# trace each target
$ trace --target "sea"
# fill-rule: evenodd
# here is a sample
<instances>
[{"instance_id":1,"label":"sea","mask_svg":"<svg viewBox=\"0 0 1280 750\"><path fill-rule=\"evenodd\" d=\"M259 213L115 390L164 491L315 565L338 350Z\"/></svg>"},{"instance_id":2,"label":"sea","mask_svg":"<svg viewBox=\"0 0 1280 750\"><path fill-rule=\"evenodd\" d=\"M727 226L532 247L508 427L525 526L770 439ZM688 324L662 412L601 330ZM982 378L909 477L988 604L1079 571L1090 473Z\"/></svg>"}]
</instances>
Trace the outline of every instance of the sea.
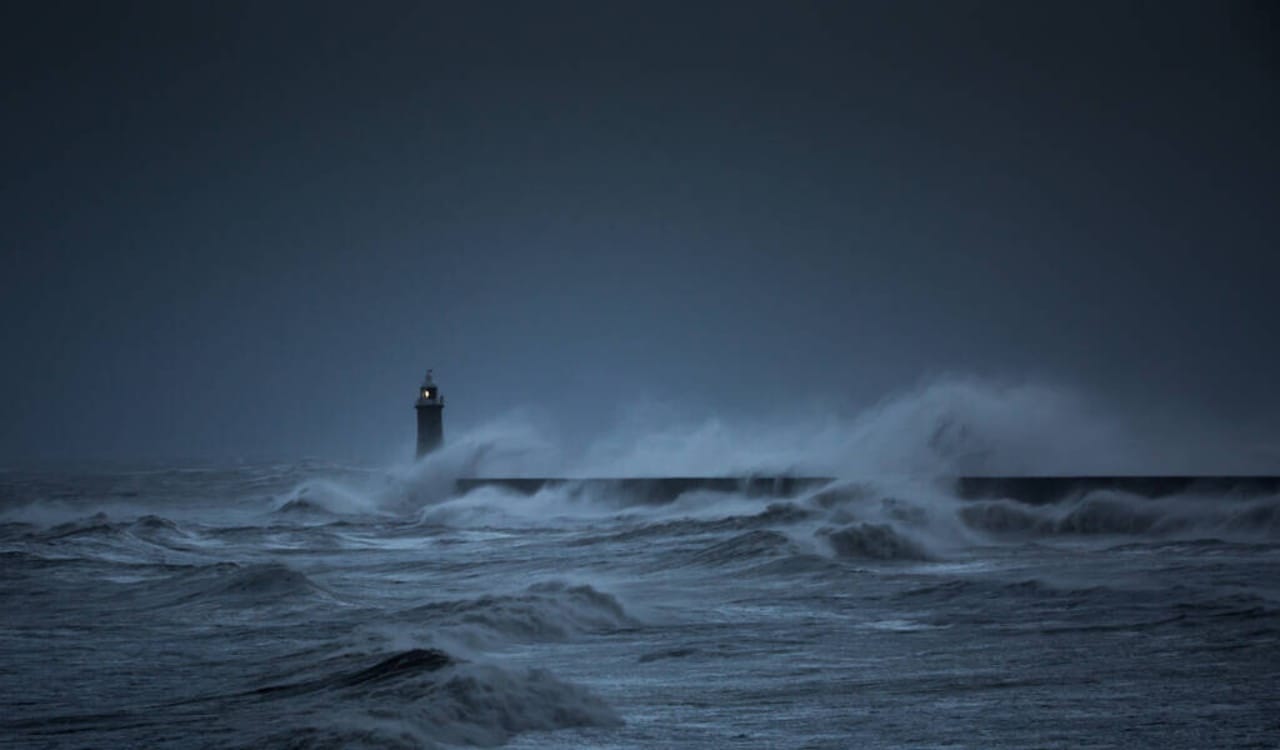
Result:
<instances>
[{"instance_id":1,"label":"sea","mask_svg":"<svg viewBox=\"0 0 1280 750\"><path fill-rule=\"evenodd\" d=\"M842 479L787 495L694 489L661 499L595 483L569 481L529 495L489 486L459 494L448 471L428 461L385 468L310 461L246 465L4 470L0 475L0 747L9 748L1245 748L1280 748L1280 497L1188 494L1155 499L1096 489L1034 506L1014 498L960 499L943 479Z\"/></svg>"}]
</instances>

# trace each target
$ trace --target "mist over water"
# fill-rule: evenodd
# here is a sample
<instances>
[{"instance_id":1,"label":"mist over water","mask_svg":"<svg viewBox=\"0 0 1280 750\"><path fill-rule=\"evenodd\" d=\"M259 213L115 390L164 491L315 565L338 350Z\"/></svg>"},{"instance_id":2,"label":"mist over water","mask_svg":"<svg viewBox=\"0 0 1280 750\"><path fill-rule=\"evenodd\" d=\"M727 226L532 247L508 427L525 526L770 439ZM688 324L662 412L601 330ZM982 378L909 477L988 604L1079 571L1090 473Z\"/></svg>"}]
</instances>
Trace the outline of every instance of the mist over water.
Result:
<instances>
[{"instance_id":1,"label":"mist over water","mask_svg":"<svg viewBox=\"0 0 1280 750\"><path fill-rule=\"evenodd\" d=\"M1275 656L1280 640L1280 497L1188 494L1155 500L1114 491L1085 492L1037 506L1012 498L961 500L948 479L960 474L1123 473L1246 467L1240 448L1217 438L1193 464L1185 452L1204 436L1157 434L1066 389L949 377L892 397L850 420L824 418L769 424L722 421L629 426L580 451L569 451L524 420L509 419L457 436L424 460L379 469L314 462L219 469L175 466L144 471L6 472L0 476L0 591L8 605L0 613L0 731L14 747L796 747L984 746L1263 746L1275 736ZM490 486L459 495L453 482L464 476L711 476L777 473L835 477L834 482L787 497L695 490L661 502L607 485L567 482L524 497Z\"/></svg>"},{"instance_id":2,"label":"mist over water","mask_svg":"<svg viewBox=\"0 0 1280 750\"><path fill-rule=\"evenodd\" d=\"M489 424L453 439L440 456L427 459L439 472L496 476L714 476L754 474L785 474L842 477L920 477L972 475L1071 475L1265 473L1276 469L1278 458L1219 427L1165 414L1157 420L1124 411L1072 388L1027 382L1005 383L961 374L934 378L910 389L889 396L846 419L826 412L765 418L686 418L668 404L635 404L623 421L576 452L559 445L531 420L515 417Z\"/></svg>"}]
</instances>

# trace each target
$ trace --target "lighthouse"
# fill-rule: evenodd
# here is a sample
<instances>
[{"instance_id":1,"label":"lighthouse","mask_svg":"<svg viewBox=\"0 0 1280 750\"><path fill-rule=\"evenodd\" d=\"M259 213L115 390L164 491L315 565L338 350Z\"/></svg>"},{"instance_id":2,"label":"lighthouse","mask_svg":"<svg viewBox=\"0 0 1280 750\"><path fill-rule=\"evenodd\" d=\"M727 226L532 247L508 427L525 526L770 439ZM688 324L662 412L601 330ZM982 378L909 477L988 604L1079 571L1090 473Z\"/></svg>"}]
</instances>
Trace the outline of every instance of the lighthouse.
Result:
<instances>
[{"instance_id":1,"label":"lighthouse","mask_svg":"<svg viewBox=\"0 0 1280 750\"><path fill-rule=\"evenodd\" d=\"M443 414L444 402L438 387L434 382L432 370L428 370L419 391L415 407L417 414L417 447L416 456L420 458L440 447L443 441Z\"/></svg>"}]
</instances>

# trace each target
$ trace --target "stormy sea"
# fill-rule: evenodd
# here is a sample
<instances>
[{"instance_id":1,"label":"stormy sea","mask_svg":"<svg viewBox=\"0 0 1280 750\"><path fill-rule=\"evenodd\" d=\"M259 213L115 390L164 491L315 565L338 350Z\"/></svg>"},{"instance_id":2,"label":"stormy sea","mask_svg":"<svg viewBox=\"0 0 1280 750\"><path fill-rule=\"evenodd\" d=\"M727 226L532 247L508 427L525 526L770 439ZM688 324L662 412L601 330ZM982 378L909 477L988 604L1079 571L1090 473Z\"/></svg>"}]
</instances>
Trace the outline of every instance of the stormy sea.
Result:
<instances>
[{"instance_id":1,"label":"stormy sea","mask_svg":"<svg viewBox=\"0 0 1280 750\"><path fill-rule=\"evenodd\" d=\"M931 477L916 463L878 477L839 479L785 493L691 488L668 498L598 482L563 482L528 494L495 485L457 491L456 478L505 470L498 433L462 436L423 461L380 467L320 463L5 470L0 477L0 745L15 748L417 748L464 746L528 748L1164 747L1277 747L1280 741L1280 499L1272 494L1191 491L1153 499L1103 487L1035 504L1014 497L960 498L944 475L993 457L951 449L978 440L997 452L1028 443L1015 434L1007 446L931 414L920 442L931 460L950 457ZM717 426L678 446L650 439L644 465L594 456L601 471L685 475L735 434ZM749 450L721 468L739 474L760 456Z\"/></svg>"}]
</instances>

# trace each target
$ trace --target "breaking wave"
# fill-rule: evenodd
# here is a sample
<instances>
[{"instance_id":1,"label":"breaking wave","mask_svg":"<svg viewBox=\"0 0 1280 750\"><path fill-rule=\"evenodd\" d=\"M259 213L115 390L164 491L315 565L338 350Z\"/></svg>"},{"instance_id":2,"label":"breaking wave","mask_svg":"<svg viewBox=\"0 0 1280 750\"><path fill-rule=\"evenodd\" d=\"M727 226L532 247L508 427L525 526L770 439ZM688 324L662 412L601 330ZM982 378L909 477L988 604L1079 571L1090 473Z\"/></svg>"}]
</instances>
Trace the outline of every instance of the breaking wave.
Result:
<instances>
[{"instance_id":1,"label":"breaking wave","mask_svg":"<svg viewBox=\"0 0 1280 750\"><path fill-rule=\"evenodd\" d=\"M971 528L997 536L1049 536L1122 535L1158 539L1222 537L1246 541L1253 539L1280 539L1280 498L1273 496L1247 499L1220 497L1179 496L1153 499L1112 491L1095 491L1075 499L1048 505L1030 505L1010 500L974 501L961 504L957 511L960 518Z\"/></svg>"},{"instance_id":2,"label":"breaking wave","mask_svg":"<svg viewBox=\"0 0 1280 750\"><path fill-rule=\"evenodd\" d=\"M926 560L930 558L921 545L887 524L857 523L840 529L820 532L821 536L825 538L837 556L844 558L864 558L882 560Z\"/></svg>"},{"instance_id":3,"label":"breaking wave","mask_svg":"<svg viewBox=\"0 0 1280 750\"><path fill-rule=\"evenodd\" d=\"M521 733L581 727L618 727L624 722L604 701L585 688L563 681L542 669L507 669L460 659L440 649L413 648L373 658L348 657L329 660L328 669L300 679L269 683L241 692L188 699L116 713L56 715L0 723L0 729L47 737L96 729L110 730L120 724L137 727L160 722L198 722L214 711L239 728L230 738L211 739L215 747L366 748L435 748L451 746L498 747Z\"/></svg>"},{"instance_id":4,"label":"breaking wave","mask_svg":"<svg viewBox=\"0 0 1280 750\"><path fill-rule=\"evenodd\" d=\"M690 561L699 564L713 566L730 565L742 562L755 562L781 556L795 551L795 545L786 535L774 530L760 529L739 534L722 541L715 542L689 555Z\"/></svg>"},{"instance_id":5,"label":"breaking wave","mask_svg":"<svg viewBox=\"0 0 1280 750\"><path fill-rule=\"evenodd\" d=\"M248 604L273 603L294 598L304 598L327 593L303 573L278 563L251 564L231 571L227 575L221 577L201 595Z\"/></svg>"},{"instance_id":6,"label":"breaking wave","mask_svg":"<svg viewBox=\"0 0 1280 750\"><path fill-rule=\"evenodd\" d=\"M458 660L443 651L417 649L394 654L363 670L341 673L298 684L272 685L254 692L267 700L314 701L319 705L333 705L336 696L344 707L306 725L291 727L238 745L246 747L343 748L351 747L432 748L447 746L497 746L522 733L581 727L618 727L624 722L605 702L586 689L561 680L542 669L511 670Z\"/></svg>"},{"instance_id":7,"label":"breaking wave","mask_svg":"<svg viewBox=\"0 0 1280 750\"><path fill-rule=\"evenodd\" d=\"M585 584L573 585L560 581L535 583L519 593L438 602L419 606L401 614L400 619L429 623L439 635L455 637L473 646L482 646L514 640L529 641L561 640L573 635L608 631L637 625L616 597Z\"/></svg>"},{"instance_id":8,"label":"breaking wave","mask_svg":"<svg viewBox=\"0 0 1280 750\"><path fill-rule=\"evenodd\" d=\"M332 594L303 573L280 563L262 563L246 564L223 562L212 564L189 566L170 566L160 569L173 571L158 578L149 578L127 586L118 593L131 605L140 609L171 608L181 612L206 610L210 608L246 609L297 605L319 600L332 601Z\"/></svg>"}]
</instances>

